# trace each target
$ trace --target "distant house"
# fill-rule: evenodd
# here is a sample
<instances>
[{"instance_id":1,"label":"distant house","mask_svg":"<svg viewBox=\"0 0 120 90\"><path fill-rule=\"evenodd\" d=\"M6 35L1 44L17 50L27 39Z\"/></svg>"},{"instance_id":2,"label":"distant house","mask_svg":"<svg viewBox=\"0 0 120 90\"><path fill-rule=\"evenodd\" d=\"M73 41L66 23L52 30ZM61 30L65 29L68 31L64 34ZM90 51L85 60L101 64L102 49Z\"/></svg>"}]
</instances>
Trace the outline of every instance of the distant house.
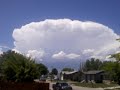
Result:
<instances>
[{"instance_id":1,"label":"distant house","mask_svg":"<svg viewBox=\"0 0 120 90\"><path fill-rule=\"evenodd\" d=\"M72 80L72 78L75 74L76 73L78 72L76 71L69 72L67 71L62 71L61 74L61 80Z\"/></svg>"},{"instance_id":2,"label":"distant house","mask_svg":"<svg viewBox=\"0 0 120 90\"><path fill-rule=\"evenodd\" d=\"M85 77L85 80L86 82L93 81L96 83L102 83L103 81L104 71L102 70L99 70L95 71L91 71L83 72Z\"/></svg>"},{"instance_id":3,"label":"distant house","mask_svg":"<svg viewBox=\"0 0 120 90\"><path fill-rule=\"evenodd\" d=\"M62 71L60 76L61 78L61 80L67 80L76 81L80 81L81 77L80 77L82 74L82 72L78 71L74 71L70 72L66 71Z\"/></svg>"},{"instance_id":4,"label":"distant house","mask_svg":"<svg viewBox=\"0 0 120 90\"><path fill-rule=\"evenodd\" d=\"M81 82L82 81L89 82L90 81L94 81L96 83L102 83L103 82L103 78L104 72L103 70L99 70L95 71L96 70L92 71L88 71L86 72L76 71L70 72L62 71L60 76L60 80L66 80L77 81Z\"/></svg>"}]
</instances>

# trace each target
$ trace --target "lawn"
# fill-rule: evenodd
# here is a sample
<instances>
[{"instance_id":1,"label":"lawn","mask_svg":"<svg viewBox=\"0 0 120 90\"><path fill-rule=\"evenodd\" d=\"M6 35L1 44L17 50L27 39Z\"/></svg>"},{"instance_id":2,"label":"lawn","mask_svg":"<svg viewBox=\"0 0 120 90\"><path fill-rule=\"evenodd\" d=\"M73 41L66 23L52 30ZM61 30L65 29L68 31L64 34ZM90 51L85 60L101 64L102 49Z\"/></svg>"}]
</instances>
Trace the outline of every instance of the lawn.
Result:
<instances>
[{"instance_id":1,"label":"lawn","mask_svg":"<svg viewBox=\"0 0 120 90\"><path fill-rule=\"evenodd\" d=\"M81 83L77 82L79 83L75 82L77 83L72 83L77 86L88 87L95 88L99 88L112 87L118 86L118 84L110 84L110 85L102 83L94 83L96 84L90 83ZM119 88L118 90L120 90Z\"/></svg>"},{"instance_id":2,"label":"lawn","mask_svg":"<svg viewBox=\"0 0 120 90\"><path fill-rule=\"evenodd\" d=\"M106 90L120 90L120 88L115 88L117 89L103 89Z\"/></svg>"}]
</instances>

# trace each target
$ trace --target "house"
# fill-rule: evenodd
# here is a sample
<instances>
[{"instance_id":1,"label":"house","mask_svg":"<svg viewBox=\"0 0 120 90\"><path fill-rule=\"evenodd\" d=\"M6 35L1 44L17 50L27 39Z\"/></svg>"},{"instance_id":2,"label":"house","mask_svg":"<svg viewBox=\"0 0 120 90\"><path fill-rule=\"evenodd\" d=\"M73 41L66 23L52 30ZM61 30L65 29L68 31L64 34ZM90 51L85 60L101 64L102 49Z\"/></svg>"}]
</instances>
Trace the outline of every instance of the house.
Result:
<instances>
[{"instance_id":1,"label":"house","mask_svg":"<svg viewBox=\"0 0 120 90\"><path fill-rule=\"evenodd\" d=\"M70 72L66 71L62 71L60 76L61 78L61 80L67 80L76 81L80 81L81 79L82 72L78 71L74 71Z\"/></svg>"},{"instance_id":2,"label":"house","mask_svg":"<svg viewBox=\"0 0 120 90\"><path fill-rule=\"evenodd\" d=\"M83 72L79 71L75 71L71 72L66 71L62 71L60 76L60 80L66 80L77 81L81 82L84 81L86 82L93 81L96 83L102 83L104 78L103 79L104 73L104 71L102 70L94 70L90 71Z\"/></svg>"},{"instance_id":3,"label":"house","mask_svg":"<svg viewBox=\"0 0 120 90\"><path fill-rule=\"evenodd\" d=\"M104 71L102 70L96 70L98 71L93 70L93 71L82 72L84 73L84 77L86 82L93 81L96 83L102 83L103 81Z\"/></svg>"},{"instance_id":4,"label":"house","mask_svg":"<svg viewBox=\"0 0 120 90\"><path fill-rule=\"evenodd\" d=\"M72 79L76 72L77 74L77 71L71 71L73 72L66 71L62 71L61 74L60 78L61 76L61 80L72 80Z\"/></svg>"}]
</instances>

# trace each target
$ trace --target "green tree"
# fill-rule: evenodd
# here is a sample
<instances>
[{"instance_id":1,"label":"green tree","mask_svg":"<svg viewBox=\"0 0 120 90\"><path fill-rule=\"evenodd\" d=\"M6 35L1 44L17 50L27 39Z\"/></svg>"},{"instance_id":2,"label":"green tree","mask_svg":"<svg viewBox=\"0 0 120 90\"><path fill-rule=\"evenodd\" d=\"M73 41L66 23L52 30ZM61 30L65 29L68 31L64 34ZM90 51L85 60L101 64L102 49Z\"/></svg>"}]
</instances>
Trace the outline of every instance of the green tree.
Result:
<instances>
[{"instance_id":1,"label":"green tree","mask_svg":"<svg viewBox=\"0 0 120 90\"><path fill-rule=\"evenodd\" d=\"M58 70L55 68L53 68L51 72L53 75L57 75L58 74Z\"/></svg>"},{"instance_id":2,"label":"green tree","mask_svg":"<svg viewBox=\"0 0 120 90\"><path fill-rule=\"evenodd\" d=\"M100 69L102 65L102 63L99 59L91 58L91 59L86 61L84 67L84 71L95 70L100 70Z\"/></svg>"},{"instance_id":3,"label":"green tree","mask_svg":"<svg viewBox=\"0 0 120 90\"><path fill-rule=\"evenodd\" d=\"M105 72L106 70L109 75L111 79L111 80L118 81L116 82L120 84L120 53L115 53L117 54L112 54L110 58L114 58L115 60L116 61L103 62L102 68L103 70L104 68ZM119 41L120 43L120 39L116 39Z\"/></svg>"},{"instance_id":4,"label":"green tree","mask_svg":"<svg viewBox=\"0 0 120 90\"><path fill-rule=\"evenodd\" d=\"M115 64L113 68L115 75L115 81L117 81L120 85L120 53L115 53L117 54L113 54L112 53L111 58L115 58L116 61L114 62Z\"/></svg>"},{"instance_id":5,"label":"green tree","mask_svg":"<svg viewBox=\"0 0 120 90\"><path fill-rule=\"evenodd\" d=\"M115 62L111 61L104 61L101 68L103 70L106 72L106 75L105 75L107 79L110 79L111 81L115 80L115 69L114 71L115 67Z\"/></svg>"},{"instance_id":6,"label":"green tree","mask_svg":"<svg viewBox=\"0 0 120 90\"><path fill-rule=\"evenodd\" d=\"M67 71L70 72L75 70L71 68L70 68L63 68L62 71Z\"/></svg>"},{"instance_id":7,"label":"green tree","mask_svg":"<svg viewBox=\"0 0 120 90\"><path fill-rule=\"evenodd\" d=\"M37 64L37 69L39 73L39 76L44 75L45 75L49 72L47 67L44 65L40 63L41 64Z\"/></svg>"},{"instance_id":8,"label":"green tree","mask_svg":"<svg viewBox=\"0 0 120 90\"><path fill-rule=\"evenodd\" d=\"M1 67L2 73L7 80L9 80L19 82L25 82L32 81L36 78L39 77L40 72L42 73L46 73L44 69L43 68L45 68L42 64L38 65L36 64L34 60L29 57L27 57L23 55L17 53L13 51L6 51L8 52L4 52L1 56L0 58L2 62ZM42 70L41 68L42 67Z\"/></svg>"}]
</instances>

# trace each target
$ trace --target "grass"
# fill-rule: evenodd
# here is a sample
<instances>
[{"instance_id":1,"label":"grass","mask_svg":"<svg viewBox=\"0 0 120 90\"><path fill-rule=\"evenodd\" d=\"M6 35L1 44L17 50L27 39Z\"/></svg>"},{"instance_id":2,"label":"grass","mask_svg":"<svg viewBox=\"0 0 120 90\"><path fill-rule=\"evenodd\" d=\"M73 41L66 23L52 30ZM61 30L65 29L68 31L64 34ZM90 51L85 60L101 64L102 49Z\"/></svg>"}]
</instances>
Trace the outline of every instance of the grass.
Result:
<instances>
[{"instance_id":1,"label":"grass","mask_svg":"<svg viewBox=\"0 0 120 90\"><path fill-rule=\"evenodd\" d=\"M120 90L120 88L115 88L117 89L103 89L106 90Z\"/></svg>"},{"instance_id":2,"label":"grass","mask_svg":"<svg viewBox=\"0 0 120 90\"><path fill-rule=\"evenodd\" d=\"M88 83L81 83L77 82L79 83L72 83L77 86L88 87L95 88L99 88L112 87L119 86L116 84L112 84L108 85L103 83L94 83L96 84ZM119 88L118 90L120 90Z\"/></svg>"}]
</instances>

